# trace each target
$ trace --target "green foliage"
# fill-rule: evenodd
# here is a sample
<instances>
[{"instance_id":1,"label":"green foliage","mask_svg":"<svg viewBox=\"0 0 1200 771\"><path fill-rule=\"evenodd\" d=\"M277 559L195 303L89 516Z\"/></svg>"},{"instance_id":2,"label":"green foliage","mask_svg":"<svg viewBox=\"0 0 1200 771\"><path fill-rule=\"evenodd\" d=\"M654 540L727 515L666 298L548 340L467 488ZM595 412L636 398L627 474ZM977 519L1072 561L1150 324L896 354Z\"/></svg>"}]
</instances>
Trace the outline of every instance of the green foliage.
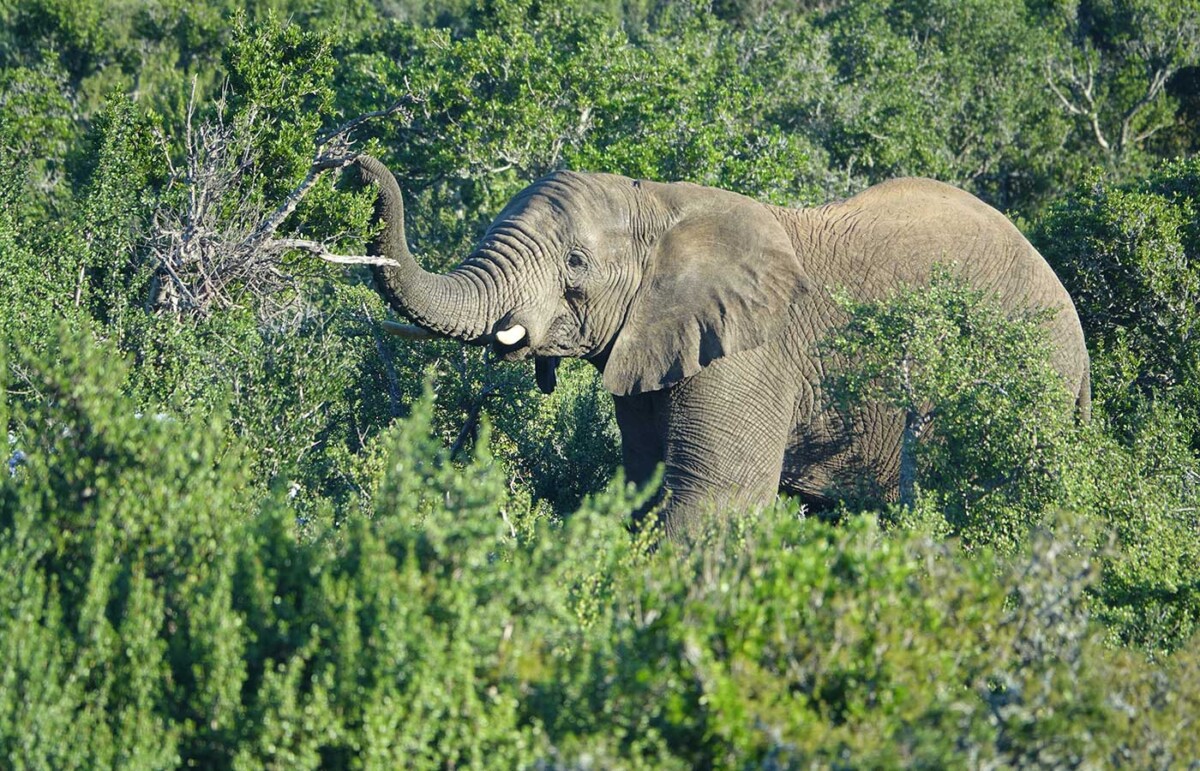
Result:
<instances>
[{"instance_id":1,"label":"green foliage","mask_svg":"<svg viewBox=\"0 0 1200 771\"><path fill-rule=\"evenodd\" d=\"M1156 150L1160 157L1198 149L1179 116L1178 90L1167 86L1180 80L1177 76L1200 60L1200 4L1193 0L1170 2L1159 0L1045 0L1030 4L1038 10L1038 19L1050 32L1044 64L1046 84L1077 125L1071 148L1105 161L1110 168L1143 169Z\"/></svg>"},{"instance_id":2,"label":"green foliage","mask_svg":"<svg viewBox=\"0 0 1200 771\"><path fill-rule=\"evenodd\" d=\"M170 725L167 709L208 725L222 722L216 695L186 686L212 668L241 668L218 634L205 635L205 624L233 625L231 616L203 618L205 609L222 598L215 571L225 564L250 500L237 452L224 443L219 424L199 428L168 416L142 414L119 394L126 373L110 350L80 343L78 337L59 333L54 359L20 351L13 354L24 385L32 395L12 405L16 442L27 458L4 483L4 594L13 610L0 633L6 653L3 745L11 764L18 767L87 767L97 762L152 767L173 764L180 749L180 725ZM173 682L185 685L181 690L164 687Z\"/></svg>"},{"instance_id":3,"label":"green foliage","mask_svg":"<svg viewBox=\"0 0 1200 771\"><path fill-rule=\"evenodd\" d=\"M7 434L0 493L0 764L9 767L692 767L836 765L1178 765L1195 758L1200 686L1197 502L1196 160L1146 170L1155 158L1195 149L1195 10L1189 2L620 2L283 0L120 2L0 1L0 264L0 422ZM256 264L234 248L305 176L320 134L407 96L406 111L360 126L353 136L399 171L423 261L438 269L457 262L516 190L559 166L716 184L776 203L816 203L898 173L937 175L1037 220L1035 236L1079 303L1095 359L1096 420L1078 432L1038 357L1045 347L1031 319L1006 320L945 276L928 292L853 310L860 323L843 341L872 368L842 382L845 399L877 398L933 421L936 440L919 446L921 497L878 529L871 512L830 527L782 506L755 520L732 514L685 549L626 531L639 497L610 479L619 458L610 402L587 364L565 362L553 397L536 394L530 372L448 342L407 346L379 333L385 310L360 269L336 269L293 255ZM372 200L328 177L311 188L279 232L361 253ZM189 226L203 256L174 282L164 265ZM1097 162L1108 172L1043 212ZM189 308L178 287L207 285L211 301ZM1071 87L1091 66L1096 82L1088 95ZM887 379L906 360L913 380Z\"/></svg>"},{"instance_id":4,"label":"green foliage","mask_svg":"<svg viewBox=\"0 0 1200 771\"><path fill-rule=\"evenodd\" d=\"M73 137L72 109L64 76L52 66L41 65L33 67L13 67L0 70L0 134L6 163L21 163L31 175L36 175L40 184L30 185L31 191L52 188L57 176L62 175Z\"/></svg>"},{"instance_id":5,"label":"green foliage","mask_svg":"<svg viewBox=\"0 0 1200 771\"><path fill-rule=\"evenodd\" d=\"M1194 757L1199 667L1194 646L1159 664L1100 645L1084 599L1095 572L1085 532L1065 522L1006 561L986 551L970 556L910 533L884 536L867 516L835 528L782 508L709 528L691 548L648 549L649 540L628 535L621 518L638 502L620 489L586 502L565 525L544 520L508 492L507 474L482 449L461 468L433 436L430 396L375 442L379 459L370 511L297 540L294 501L249 486L243 448L215 421L141 415L121 393L127 368L105 347L60 332L58 361L17 351L20 369L50 400L18 400L13 425L29 459L0 480L0 593L10 610L0 624L0 745L11 767L162 766L333 768L355 766L427 768L598 764L639 768L816 763L958 765L963 757L1009 765L1097 764L1117 755L1138 766Z\"/></svg>"},{"instance_id":6,"label":"green foliage","mask_svg":"<svg viewBox=\"0 0 1200 771\"><path fill-rule=\"evenodd\" d=\"M1063 477L1067 492L1059 505L1089 514L1102 529L1096 545L1106 549L1102 579L1095 591L1094 613L1106 623L1114 639L1152 651L1168 651L1186 644L1200 626L1200 590L1194 565L1200 557L1200 540L1197 536L1197 512L1200 505L1200 476L1196 456L1189 446L1189 425L1173 410L1161 404L1141 409L1136 421L1124 415L1118 428L1102 413L1073 449L1070 472Z\"/></svg>"},{"instance_id":7,"label":"green foliage","mask_svg":"<svg viewBox=\"0 0 1200 771\"><path fill-rule=\"evenodd\" d=\"M591 365L577 361L566 361L559 367L556 391L549 397L534 396L534 410L496 410L498 440L511 440L512 447L508 454L520 480L526 480L535 497L548 502L560 515L576 511L586 494L604 489L620 464L619 441L611 399L598 381L600 377Z\"/></svg>"},{"instance_id":8,"label":"green foliage","mask_svg":"<svg viewBox=\"0 0 1200 771\"><path fill-rule=\"evenodd\" d=\"M1010 551L1025 540L1027 528L1037 523L1045 510L1062 496L1061 481L1066 455L1074 441L1073 399L1061 377L1049 364L1051 348L1042 313L1008 317L996 300L970 286L947 267L936 268L927 287L901 288L886 300L857 302L845 297L839 301L850 321L828 341L828 350L846 361L828 377L825 386L851 422L854 406L873 401L903 414L905 426L901 460L901 486L914 482L936 499L935 509L942 511L952 531L970 545L987 544ZM902 489L901 496L913 503L913 491Z\"/></svg>"},{"instance_id":9,"label":"green foliage","mask_svg":"<svg viewBox=\"0 0 1200 771\"><path fill-rule=\"evenodd\" d=\"M618 489L586 503L565 525L553 525L510 497L504 470L483 451L459 468L433 437L429 396L378 441L380 459L371 512L299 541L293 534L294 501L252 490L241 449L213 421L142 415L119 393L127 371L107 350L63 334L57 361L16 354L31 382L55 399L16 405L17 440L29 458L0 483L1 592L11 610L0 625L4 695L0 708L0 743L11 766L75 767L103 762L141 768L191 763L212 767L474 766L596 763L637 767L831 763L955 765L964 755L1007 765L1093 764L1118 754L1135 764L1193 757L1197 666L1194 650L1169 659L1172 679L1162 679L1145 660L1099 646L1084 597L1094 571L1084 534L1065 524L1007 562L985 553L973 557L907 533L885 538L866 517L835 528L782 509L711 529L686 551L668 546L652 553L622 528L622 514L637 503Z\"/></svg>"},{"instance_id":10,"label":"green foliage","mask_svg":"<svg viewBox=\"0 0 1200 771\"><path fill-rule=\"evenodd\" d=\"M1200 396L1200 347L1197 343L1200 295L1200 221L1197 217L1200 169L1194 158L1165 164L1135 184L1118 184L1098 177L1050 210L1038 225L1034 236L1074 297L1093 353L1097 432L1083 461L1082 483L1073 490L1066 505L1095 512L1111 527L1118 546L1105 573L1100 612L1120 639L1153 649L1177 647L1194 633L1200 620L1194 565L1200 555L1196 515L1200 476L1200 418L1195 407Z\"/></svg>"},{"instance_id":11,"label":"green foliage","mask_svg":"<svg viewBox=\"0 0 1200 771\"><path fill-rule=\"evenodd\" d=\"M232 39L223 54L231 91L230 109L242 128L249 130L251 120L257 125L256 148L263 179L269 181L264 192L268 200L279 200L308 169L311 154L308 150L322 126L329 119L333 102L332 78L334 62L327 37L291 24L279 24L270 16L264 24L252 25L242 16L235 21Z\"/></svg>"},{"instance_id":12,"label":"green foliage","mask_svg":"<svg viewBox=\"0 0 1200 771\"><path fill-rule=\"evenodd\" d=\"M986 545L1008 554L1028 542L1029 532L1060 509L1082 513L1095 529L1090 546L1101 551L1101 578L1093 590L1094 612L1108 624L1114 638L1158 652L1183 646L1200 624L1200 605L1193 567L1200 555L1195 513L1200 502L1198 462L1189 445L1193 417L1164 402L1140 402L1136 412L1121 411L1123 403L1100 399L1091 425L1076 426L1070 394L1050 364L1048 340L1038 316L1009 318L986 294L971 289L944 268L935 272L928 288L903 289L882 302L842 302L849 320L827 343L829 351L845 358L828 375L825 386L852 423L857 409L870 401L903 415L906 430L901 458L902 506L893 507L887 518L893 525L958 538L971 550ZM913 490L904 491L905 455L910 459Z\"/></svg>"},{"instance_id":13,"label":"green foliage","mask_svg":"<svg viewBox=\"0 0 1200 771\"><path fill-rule=\"evenodd\" d=\"M94 318L120 326L120 318L144 304L149 268L139 254L146 221L156 200L150 192L155 177L162 174L162 159L153 143L150 127L129 101L115 95L110 104L94 121L89 143L93 149L76 168L84 181L84 192L78 203L74 227L53 245L63 263L79 271L75 284L75 304L87 304Z\"/></svg>"},{"instance_id":14,"label":"green foliage","mask_svg":"<svg viewBox=\"0 0 1200 771\"><path fill-rule=\"evenodd\" d=\"M1055 206L1038 225L1036 239L1076 301L1089 343L1095 348L1103 377L1098 378L1103 400L1111 405L1112 418L1119 422L1121 415L1138 415L1136 404L1142 398L1162 399L1177 406L1190 427L1194 449L1200 449L1200 429L1195 408L1200 396L1200 161L1194 159L1165 164L1147 179L1132 185L1113 184L1098 178Z\"/></svg>"},{"instance_id":15,"label":"green foliage","mask_svg":"<svg viewBox=\"0 0 1200 771\"><path fill-rule=\"evenodd\" d=\"M1072 160L1062 152L1063 117L1042 79L1040 63L1047 43L1045 32L1020 0L964 2L846 2L829 16L834 61L840 76L856 90L834 99L830 143L835 158L848 169L861 168L873 180L915 173L967 185L1003 208L1038 198L1070 173Z\"/></svg>"}]
</instances>

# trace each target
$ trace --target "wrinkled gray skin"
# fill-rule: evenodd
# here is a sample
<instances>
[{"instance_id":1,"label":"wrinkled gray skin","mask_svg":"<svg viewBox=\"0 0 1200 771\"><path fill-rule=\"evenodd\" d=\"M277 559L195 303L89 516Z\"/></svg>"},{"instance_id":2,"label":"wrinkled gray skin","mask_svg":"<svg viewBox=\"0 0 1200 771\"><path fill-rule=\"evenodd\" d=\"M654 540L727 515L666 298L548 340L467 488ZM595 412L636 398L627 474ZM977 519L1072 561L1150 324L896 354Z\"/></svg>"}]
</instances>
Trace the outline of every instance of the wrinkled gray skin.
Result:
<instances>
[{"instance_id":1,"label":"wrinkled gray skin","mask_svg":"<svg viewBox=\"0 0 1200 771\"><path fill-rule=\"evenodd\" d=\"M883 496L896 496L903 419L890 411L868 407L849 427L823 403L820 386L824 365L815 344L844 319L829 291L841 287L858 299L884 298L899 285L925 282L934 263L955 263L974 287L995 292L1009 309L1052 308L1053 363L1075 394L1084 417L1090 407L1089 361L1079 320L1070 298L1045 261L1005 217L976 198L948 185L924 179L901 179L880 184L852 198L813 209L795 210L769 206L734 193L683 183L656 183L603 174L554 172L523 191L500 213L475 250L450 274L428 274L415 263L406 244L401 193L392 174L373 158L357 161L364 178L378 186L376 215L387 223L374 248L403 267L375 269L378 288L393 308L427 330L471 343L492 345L508 361L534 357L539 387L549 392L559 357L581 357L596 365L614 399L627 477L638 483L650 478L658 464L665 463L665 518L668 531L677 534L696 522L695 511L713 503L766 504L780 488L821 505L835 483L867 479ZM510 337L519 323L526 334L510 346L495 337Z\"/></svg>"}]
</instances>

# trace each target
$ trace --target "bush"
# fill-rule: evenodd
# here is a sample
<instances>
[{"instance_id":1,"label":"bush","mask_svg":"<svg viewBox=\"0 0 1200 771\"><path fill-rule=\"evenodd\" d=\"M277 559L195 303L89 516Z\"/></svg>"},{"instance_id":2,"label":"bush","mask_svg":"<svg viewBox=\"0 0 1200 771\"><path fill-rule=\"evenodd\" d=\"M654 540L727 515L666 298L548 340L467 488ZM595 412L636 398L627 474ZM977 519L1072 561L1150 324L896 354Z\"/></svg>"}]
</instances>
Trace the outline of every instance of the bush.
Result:
<instances>
[{"instance_id":1,"label":"bush","mask_svg":"<svg viewBox=\"0 0 1200 771\"><path fill-rule=\"evenodd\" d=\"M1159 653L1185 644L1200 623L1200 602L1193 567L1200 558L1200 533L1196 528L1200 491L1198 464L1188 445L1193 420L1166 402L1140 402L1137 411L1119 412L1125 401L1099 399L1091 425L1076 426L1069 392L1049 363L1048 339L1036 316L1007 317L994 301L942 270L935 272L928 288L902 289L886 300L861 303L842 301L849 320L826 344L830 352L844 357L840 366L830 368L825 387L850 421L861 403L874 399L904 416L906 428L901 464L908 467L910 487L888 514L889 522L961 539L969 550L984 545L1009 553L1026 543L1030 532L1060 508L1080 513L1097 528L1089 547L1101 551L1102 578L1093 589L1095 614L1108 623L1115 639Z\"/></svg>"},{"instance_id":2,"label":"bush","mask_svg":"<svg viewBox=\"0 0 1200 771\"><path fill-rule=\"evenodd\" d=\"M1109 416L1117 423L1137 415L1139 399L1163 399L1176 406L1189 422L1193 449L1200 451L1200 429L1195 408L1200 398L1200 158L1165 164L1143 181L1118 185L1098 177L1052 208L1037 227L1034 238L1075 300L1089 344L1095 352L1099 401L1108 405Z\"/></svg>"},{"instance_id":3,"label":"bush","mask_svg":"<svg viewBox=\"0 0 1200 771\"><path fill-rule=\"evenodd\" d=\"M1072 455L1076 473L1064 505L1091 513L1110 528L1116 544L1099 591L1098 614L1111 624L1115 637L1154 650L1169 650L1186 643L1200 622L1194 566L1200 554L1196 512L1200 490L1200 416L1195 408L1200 396L1200 262L1200 165L1195 158L1166 163L1142 180L1122 184L1095 177L1045 214L1032 235L1075 299L1092 353L1095 425L1083 452Z\"/></svg>"},{"instance_id":4,"label":"bush","mask_svg":"<svg viewBox=\"0 0 1200 771\"><path fill-rule=\"evenodd\" d=\"M903 288L881 301L856 302L843 297L839 304L850 316L845 326L831 334L824 347L842 362L831 370L823 386L849 422L853 420L853 406L875 401L903 415L904 431L900 457L901 503L914 504L918 487L929 499L922 505L943 512L949 531L972 546L985 544L1009 551L1025 541L1026 533L1061 496L1065 457L1074 439L1073 399L1061 377L1050 365L1050 340L1041 323L1047 316L1028 312L1009 318L998 302L941 267L934 271L928 287Z\"/></svg>"},{"instance_id":5,"label":"bush","mask_svg":"<svg viewBox=\"0 0 1200 771\"><path fill-rule=\"evenodd\" d=\"M1168 765L1196 756L1200 655L1194 644L1157 664L1102 646L1085 598L1097 570L1086 530L1063 522L1008 559L983 548L971 556L907 530L885 536L866 515L838 527L799 517L791 506L713 524L689 547L648 548L649 536L632 537L623 525L638 502L617 486L560 523L537 516L486 451L486 431L473 460L456 467L432 433L430 397L380 439L370 513L348 515L339 529L312 527L298 540L292 500L248 486L242 450L217 423L139 414L120 391L126 373L107 348L62 335L60 362L15 354L47 400L12 404L17 443L29 457L0 483L0 593L9 609L0 623L0 748L11 767L89 767L99 763L141 768L194 764L210 767L573 767L585 765L661 768L829 764L1016 765Z\"/></svg>"},{"instance_id":6,"label":"bush","mask_svg":"<svg viewBox=\"0 0 1200 771\"><path fill-rule=\"evenodd\" d=\"M1194 568L1200 558L1200 468L1189 446L1190 424L1169 406L1160 404L1141 410L1136 420L1124 415L1120 424L1136 428L1115 430L1104 414L1081 436L1070 456L1070 468L1065 477L1066 494L1059 505L1088 515L1100 529L1095 546L1104 551L1102 579L1095 589L1094 614L1107 625L1114 640L1160 654L1186 645L1200 626L1200 588Z\"/></svg>"},{"instance_id":7,"label":"bush","mask_svg":"<svg viewBox=\"0 0 1200 771\"><path fill-rule=\"evenodd\" d=\"M720 185L779 204L825 200L894 173L938 174L1030 214L1099 155L1084 115L1070 115L1027 63L1050 52L1059 77L1095 59L1100 127L1110 136L1156 75L1139 47L1093 8L1051 25L1044 9L1018 3L612 4L581 2L254 2L230 25L230 3L43 2L0 4L0 371L0 421L7 438L0 487L0 765L7 767L694 767L836 765L1177 765L1195 758L1200 677L1194 340L1195 160L1176 162L1141 181L1098 182L1039 220L1038 239L1080 299L1098 367L1096 419L1064 454L1036 361L998 393L949 385L961 359L990 372L980 342L1037 357L1037 335L984 313L947 283L916 331L954 331L939 361L922 385L951 406L938 416L945 441L920 451L925 494L904 515L865 513L833 528L783 506L752 519L732 513L687 549L628 533L638 498L618 480L601 494L618 457L610 404L587 365L565 366L553 398L536 396L529 372L452 343L400 346L377 330L384 308L359 271L322 267L245 240L305 175L315 134L406 95L406 109L355 134L403 173L413 227L431 268L456 263L503 203L538 174L563 165ZM320 179L278 231L358 253L366 234L371 196ZM1127 173L1164 148L1195 145L1188 78L1176 78L1135 116L1115 167ZM1138 16L1149 38L1167 30L1174 12ZM924 519L968 544L894 525ZM188 308L166 265L184 268L176 283L207 298ZM190 222L204 247L173 254ZM876 322L894 329L904 318L879 307ZM1187 53L1180 47L1154 66L1176 67Z\"/></svg>"}]
</instances>

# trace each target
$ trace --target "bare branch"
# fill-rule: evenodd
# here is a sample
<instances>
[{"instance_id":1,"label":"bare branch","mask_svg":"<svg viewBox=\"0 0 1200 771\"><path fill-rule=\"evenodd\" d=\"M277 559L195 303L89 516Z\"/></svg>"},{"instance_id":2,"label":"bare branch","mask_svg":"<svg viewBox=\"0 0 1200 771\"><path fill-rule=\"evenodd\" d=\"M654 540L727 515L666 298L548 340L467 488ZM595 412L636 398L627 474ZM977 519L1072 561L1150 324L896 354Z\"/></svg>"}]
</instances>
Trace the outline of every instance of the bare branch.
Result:
<instances>
[{"instance_id":1,"label":"bare branch","mask_svg":"<svg viewBox=\"0 0 1200 771\"><path fill-rule=\"evenodd\" d=\"M275 233L278 228L293 212L303 198L316 184L325 171L334 168L343 168L353 162L353 155L337 162L318 156L300 184L289 193L282 204L259 224L251 234L242 242L241 247L252 250L258 249L265 240Z\"/></svg>"},{"instance_id":2,"label":"bare branch","mask_svg":"<svg viewBox=\"0 0 1200 771\"><path fill-rule=\"evenodd\" d=\"M295 281L278 269L284 253L298 250L337 264L398 265L385 257L334 254L323 242L300 237L279 238L275 235L327 173L351 165L358 155L353 149L350 134L367 121L399 113L407 115L418 99L407 95L385 109L358 116L317 139L309 168L301 180L274 208L264 205L258 196L259 134L264 128L255 113L240 116L235 126L229 119L222 94L212 119L196 122L197 89L194 79L185 118L184 159L178 166L172 165L172 184L184 187L179 205L163 205L154 214L154 229L147 243L149 256L158 265L147 304L150 309L205 315L215 309L234 306L247 297L269 298Z\"/></svg>"},{"instance_id":3,"label":"bare branch","mask_svg":"<svg viewBox=\"0 0 1200 771\"><path fill-rule=\"evenodd\" d=\"M1069 114L1087 118L1098 145L1107 152L1111 151L1111 144L1104 134L1100 121L1099 110L1095 100L1096 70L1091 56L1084 50L1084 57L1086 72L1082 76L1072 58L1064 68L1055 70L1049 58L1044 63L1044 79L1051 91ZM1059 87L1056 81L1060 77L1065 80L1068 88L1074 98L1070 98Z\"/></svg>"},{"instance_id":4,"label":"bare branch","mask_svg":"<svg viewBox=\"0 0 1200 771\"><path fill-rule=\"evenodd\" d=\"M331 252L323 243L306 239L288 238L270 240L259 247L260 251L276 254L291 250L304 251L331 263L353 265L377 265L391 267L400 267L398 261L382 256L360 255L342 255Z\"/></svg>"},{"instance_id":5,"label":"bare branch","mask_svg":"<svg viewBox=\"0 0 1200 771\"><path fill-rule=\"evenodd\" d=\"M1099 115L1093 112L1090 116L1090 124L1097 142L1101 148L1108 152L1111 148L1109 142L1103 134L1099 121Z\"/></svg>"},{"instance_id":6,"label":"bare branch","mask_svg":"<svg viewBox=\"0 0 1200 771\"><path fill-rule=\"evenodd\" d=\"M385 109L368 113L358 116L336 128L332 131L320 137L317 142L319 148L324 147L339 138L346 137L355 129L364 123L377 118L386 117L399 112L404 113L405 120L411 120L411 107L423 101L409 92ZM406 90L408 85L406 80L405 84Z\"/></svg>"},{"instance_id":7,"label":"bare branch","mask_svg":"<svg viewBox=\"0 0 1200 771\"><path fill-rule=\"evenodd\" d=\"M1047 61L1045 67L1045 81L1052 92L1058 99L1069 114L1078 115L1083 114L1083 111L1071 101L1065 95L1056 85L1049 61Z\"/></svg>"}]
</instances>

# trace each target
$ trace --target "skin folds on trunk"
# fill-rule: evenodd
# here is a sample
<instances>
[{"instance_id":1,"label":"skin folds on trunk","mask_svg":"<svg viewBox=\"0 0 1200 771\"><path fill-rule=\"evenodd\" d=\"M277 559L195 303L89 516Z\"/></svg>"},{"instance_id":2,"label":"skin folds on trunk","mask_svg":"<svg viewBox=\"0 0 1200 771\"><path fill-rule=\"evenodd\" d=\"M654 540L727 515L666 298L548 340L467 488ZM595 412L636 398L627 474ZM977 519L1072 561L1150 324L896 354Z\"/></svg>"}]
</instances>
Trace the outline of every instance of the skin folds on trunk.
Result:
<instances>
[{"instance_id":1,"label":"skin folds on trunk","mask_svg":"<svg viewBox=\"0 0 1200 771\"><path fill-rule=\"evenodd\" d=\"M489 333L495 320L491 308L492 302L484 288L490 284L483 268L478 265L464 265L445 275L433 274L422 269L408 249L404 226L404 208L400 189L393 175L381 162L369 156L361 156L355 161L364 180L377 186L375 216L385 224L370 250L372 254L389 258L399 263L399 267L371 266L378 289L393 309L434 332L461 340L472 341Z\"/></svg>"}]
</instances>

